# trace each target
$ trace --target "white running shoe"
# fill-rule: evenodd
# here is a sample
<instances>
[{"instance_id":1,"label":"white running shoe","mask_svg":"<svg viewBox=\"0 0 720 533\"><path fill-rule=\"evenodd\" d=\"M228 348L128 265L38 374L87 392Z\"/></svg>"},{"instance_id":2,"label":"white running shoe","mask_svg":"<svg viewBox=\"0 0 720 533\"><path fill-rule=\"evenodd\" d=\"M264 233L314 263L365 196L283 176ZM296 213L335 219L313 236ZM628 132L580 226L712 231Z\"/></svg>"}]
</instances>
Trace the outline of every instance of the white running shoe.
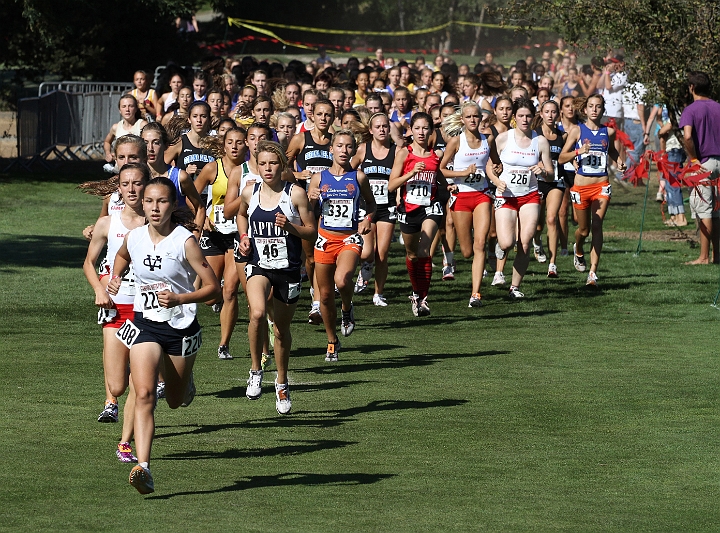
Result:
<instances>
[{"instance_id":1,"label":"white running shoe","mask_svg":"<svg viewBox=\"0 0 720 533\"><path fill-rule=\"evenodd\" d=\"M220 360L232 360L233 358L231 354L229 353L229 349L227 345L220 345L218 349L218 356Z\"/></svg>"},{"instance_id":2,"label":"white running shoe","mask_svg":"<svg viewBox=\"0 0 720 533\"><path fill-rule=\"evenodd\" d=\"M586 285L591 286L597 286L598 278L595 272L590 271L587 280Z\"/></svg>"},{"instance_id":3,"label":"white running shoe","mask_svg":"<svg viewBox=\"0 0 720 533\"><path fill-rule=\"evenodd\" d=\"M548 269L547 277L550 278L558 278L558 276L557 267L555 263L550 263Z\"/></svg>"},{"instance_id":4,"label":"white running shoe","mask_svg":"<svg viewBox=\"0 0 720 533\"><path fill-rule=\"evenodd\" d=\"M196 387L194 383L194 372L191 371L190 378L186 390L181 407L188 407L193 401L196 394Z\"/></svg>"},{"instance_id":5,"label":"white running shoe","mask_svg":"<svg viewBox=\"0 0 720 533\"><path fill-rule=\"evenodd\" d=\"M262 393L263 370L250 370L249 374L250 376L247 382L246 397L251 400L255 400L259 399Z\"/></svg>"},{"instance_id":6,"label":"white running shoe","mask_svg":"<svg viewBox=\"0 0 720 533\"><path fill-rule=\"evenodd\" d=\"M373 299L373 304L376 306L383 307L387 307L388 305L386 298L382 295L378 294L374 294Z\"/></svg>"},{"instance_id":7,"label":"white running shoe","mask_svg":"<svg viewBox=\"0 0 720 533\"><path fill-rule=\"evenodd\" d=\"M442 279L443 281L447 281L454 280L455 278L452 266L448 264L444 264L442 270Z\"/></svg>"},{"instance_id":8,"label":"white running shoe","mask_svg":"<svg viewBox=\"0 0 720 533\"><path fill-rule=\"evenodd\" d=\"M430 316L431 312L427 302L427 296L420 300L420 301L418 305L418 316Z\"/></svg>"},{"instance_id":9,"label":"white running shoe","mask_svg":"<svg viewBox=\"0 0 720 533\"><path fill-rule=\"evenodd\" d=\"M289 388L288 384L278 384L276 379L275 381L276 407L277 412L282 415L288 414L290 411L292 406L290 398Z\"/></svg>"},{"instance_id":10,"label":"white running shoe","mask_svg":"<svg viewBox=\"0 0 720 533\"><path fill-rule=\"evenodd\" d=\"M308 323L311 324L317 325L322 323L322 317L320 308L320 304L318 302L317 304L313 303L310 311L308 317Z\"/></svg>"},{"instance_id":11,"label":"white running shoe","mask_svg":"<svg viewBox=\"0 0 720 533\"><path fill-rule=\"evenodd\" d=\"M414 316L417 317L419 316L419 301L417 293L413 293L409 298L411 302L411 308Z\"/></svg>"},{"instance_id":12,"label":"white running shoe","mask_svg":"<svg viewBox=\"0 0 720 533\"><path fill-rule=\"evenodd\" d=\"M533 245L534 249L534 255L536 259L539 263L544 263L547 261L547 257L542 246L542 244L538 245Z\"/></svg>"},{"instance_id":13,"label":"white running shoe","mask_svg":"<svg viewBox=\"0 0 720 533\"><path fill-rule=\"evenodd\" d=\"M586 269L586 264L584 256L578 256L576 253L576 244L573 244L574 262L574 266L576 270L580 272L584 272Z\"/></svg>"},{"instance_id":14,"label":"white running shoe","mask_svg":"<svg viewBox=\"0 0 720 533\"><path fill-rule=\"evenodd\" d=\"M355 325L354 314L354 307L352 303L351 304L350 310L346 312L341 309L342 318L341 321L341 331L343 336L347 337L351 335L354 330Z\"/></svg>"},{"instance_id":15,"label":"white running shoe","mask_svg":"<svg viewBox=\"0 0 720 533\"><path fill-rule=\"evenodd\" d=\"M499 244L495 244L495 257L500 260L504 259L505 255L505 251L501 248Z\"/></svg>"},{"instance_id":16,"label":"white running shoe","mask_svg":"<svg viewBox=\"0 0 720 533\"><path fill-rule=\"evenodd\" d=\"M491 284L493 286L504 285L506 281L503 272L499 271L496 271L494 275L493 280Z\"/></svg>"},{"instance_id":17,"label":"white running shoe","mask_svg":"<svg viewBox=\"0 0 720 533\"><path fill-rule=\"evenodd\" d=\"M520 292L518 288L519 287L511 286L509 290L509 297L512 299L520 299L525 297L524 293Z\"/></svg>"},{"instance_id":18,"label":"white running shoe","mask_svg":"<svg viewBox=\"0 0 720 533\"><path fill-rule=\"evenodd\" d=\"M482 306L482 301L480 293L473 293L470 298L468 306L470 308L478 308Z\"/></svg>"}]
</instances>

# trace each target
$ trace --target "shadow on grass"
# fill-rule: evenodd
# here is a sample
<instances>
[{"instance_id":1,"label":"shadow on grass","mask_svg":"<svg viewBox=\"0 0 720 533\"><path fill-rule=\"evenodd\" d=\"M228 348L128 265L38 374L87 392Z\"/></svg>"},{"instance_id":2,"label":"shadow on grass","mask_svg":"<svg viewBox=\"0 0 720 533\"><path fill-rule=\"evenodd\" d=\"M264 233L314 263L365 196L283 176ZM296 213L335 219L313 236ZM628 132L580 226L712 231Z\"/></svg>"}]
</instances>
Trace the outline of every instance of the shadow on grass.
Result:
<instances>
[{"instance_id":1,"label":"shadow on grass","mask_svg":"<svg viewBox=\"0 0 720 533\"><path fill-rule=\"evenodd\" d=\"M363 413L402 410L414 410L460 406L468 402L468 400L455 399L444 399L442 400L426 401L376 400L362 406L357 406L339 410L313 411L293 411L293 415L259 419L238 423L200 425L200 424L172 426L156 426L156 431L162 429L176 429L176 431L154 435L156 440L165 438L188 435L212 433L218 431L238 429L281 428L291 428L304 427L325 429L341 426L346 423L353 421L354 417ZM186 431L179 430L188 427Z\"/></svg>"},{"instance_id":2,"label":"shadow on grass","mask_svg":"<svg viewBox=\"0 0 720 533\"><path fill-rule=\"evenodd\" d=\"M355 380L353 381L341 381L300 384L291 383L292 393L303 392L314 392L328 390L339 389L359 384L371 383L366 380ZM243 385L220 391L198 394L196 396L203 396L214 397L223 399L232 398L240 398L245 396L246 386ZM263 386L263 393L269 395L274 393L274 385Z\"/></svg>"},{"instance_id":3,"label":"shadow on grass","mask_svg":"<svg viewBox=\"0 0 720 533\"><path fill-rule=\"evenodd\" d=\"M314 486L329 485L341 486L364 485L376 483L396 476L396 474L378 474L356 473L332 474L298 473L290 472L276 475L264 476L249 476L236 481L230 485L211 490L189 491L148 497L147 499L164 500L179 496L184 496L222 493L270 487Z\"/></svg>"},{"instance_id":4,"label":"shadow on grass","mask_svg":"<svg viewBox=\"0 0 720 533\"><path fill-rule=\"evenodd\" d=\"M358 442L334 440L308 440L306 441L293 441L293 444L282 446L278 446L266 449L228 449L222 452L193 450L165 455L155 460L195 460L218 459L230 459L251 458L300 455L324 450L337 449L357 444Z\"/></svg>"},{"instance_id":5,"label":"shadow on grass","mask_svg":"<svg viewBox=\"0 0 720 533\"><path fill-rule=\"evenodd\" d=\"M321 375L328 375L379 370L393 369L411 367L429 366L443 360L448 359L483 357L508 354L512 352L506 351L489 350L475 353L431 354L395 356L379 359L375 361L362 363L353 361L350 365L325 365L296 370L297 373L311 373ZM356 348L365 354L363 350L369 347L361 347ZM348 349L346 353L354 350ZM370 349L374 348L370 345Z\"/></svg>"},{"instance_id":6,"label":"shadow on grass","mask_svg":"<svg viewBox=\"0 0 720 533\"><path fill-rule=\"evenodd\" d=\"M0 234L0 267L35 267L48 268L57 267L80 268L84 260L88 246L88 242L82 238L51 236L30 236L20 237Z\"/></svg>"}]
</instances>

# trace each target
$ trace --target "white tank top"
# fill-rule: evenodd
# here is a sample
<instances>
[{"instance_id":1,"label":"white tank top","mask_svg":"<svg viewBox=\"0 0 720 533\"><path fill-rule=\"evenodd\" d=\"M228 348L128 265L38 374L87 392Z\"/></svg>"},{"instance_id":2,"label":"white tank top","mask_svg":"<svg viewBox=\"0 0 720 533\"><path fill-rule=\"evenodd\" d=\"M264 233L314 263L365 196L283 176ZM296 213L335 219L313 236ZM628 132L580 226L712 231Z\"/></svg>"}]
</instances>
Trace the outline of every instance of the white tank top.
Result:
<instances>
[{"instance_id":1,"label":"white tank top","mask_svg":"<svg viewBox=\"0 0 720 533\"><path fill-rule=\"evenodd\" d=\"M528 148L521 148L516 144L514 129L510 129L507 133L506 146L500 154L500 158L503 165L503 171L499 179L506 183L507 187L503 193L502 197L515 197L524 196L538 190L537 176L529 170L530 166L537 165L540 159L540 155L538 147L538 133L533 130L531 143Z\"/></svg>"},{"instance_id":2,"label":"white tank top","mask_svg":"<svg viewBox=\"0 0 720 533\"><path fill-rule=\"evenodd\" d=\"M140 136L141 128L140 120L137 120L131 128L127 129L123 126L123 120L121 120L116 124L115 133L115 139L119 138L125 135L132 134Z\"/></svg>"},{"instance_id":3,"label":"white tank top","mask_svg":"<svg viewBox=\"0 0 720 533\"><path fill-rule=\"evenodd\" d=\"M454 182L458 187L458 193L479 191L480 192L484 191L488 188L488 184L485 171L490 151L486 137L481 134L481 143L480 147L476 149L469 146L465 132L460 134L459 148L454 157L453 166L453 170L457 171L461 171L469 168L472 164L476 164L476 172L473 176L458 177L454 178Z\"/></svg>"},{"instance_id":4,"label":"white tank top","mask_svg":"<svg viewBox=\"0 0 720 533\"><path fill-rule=\"evenodd\" d=\"M249 184L253 184L262 181L262 178L257 174L252 173L249 166L249 162L244 162L242 165L242 170L241 177L240 186L239 190L241 194L245 187Z\"/></svg>"},{"instance_id":5,"label":"white tank top","mask_svg":"<svg viewBox=\"0 0 720 533\"><path fill-rule=\"evenodd\" d=\"M114 262L117 252L123 244L125 236L129 231L122 222L121 215L122 211L116 211L111 213L110 224L108 231L107 242L106 269L107 273L112 273ZM115 304L133 304L135 295L135 280L133 268L133 264L131 262L128 272L123 276L121 285L117 295L111 297Z\"/></svg>"},{"instance_id":6,"label":"white tank top","mask_svg":"<svg viewBox=\"0 0 720 533\"><path fill-rule=\"evenodd\" d=\"M185 242L194 235L182 226L177 226L171 233L156 245L152 243L149 234L149 227L146 225L129 232L127 246L135 271L136 292L134 302L134 311L142 313L146 319L158 322L168 322L170 326L176 329L183 329L189 327L195 319L197 308L196 303L180 305L169 309L160 307L157 300L157 292L167 290L180 294L194 292L193 284L196 274L185 256Z\"/></svg>"}]
</instances>

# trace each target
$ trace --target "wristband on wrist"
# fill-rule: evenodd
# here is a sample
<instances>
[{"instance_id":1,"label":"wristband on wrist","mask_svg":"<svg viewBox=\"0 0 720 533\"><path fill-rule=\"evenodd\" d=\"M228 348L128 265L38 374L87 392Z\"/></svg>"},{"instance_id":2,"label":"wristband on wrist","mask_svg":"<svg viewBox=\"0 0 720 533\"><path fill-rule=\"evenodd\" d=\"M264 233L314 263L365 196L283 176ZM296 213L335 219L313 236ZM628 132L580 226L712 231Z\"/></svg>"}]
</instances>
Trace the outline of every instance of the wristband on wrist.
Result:
<instances>
[{"instance_id":1,"label":"wristband on wrist","mask_svg":"<svg viewBox=\"0 0 720 533\"><path fill-rule=\"evenodd\" d=\"M367 214L365 218L367 220L370 222L372 222L372 216L371 214Z\"/></svg>"},{"instance_id":2,"label":"wristband on wrist","mask_svg":"<svg viewBox=\"0 0 720 533\"><path fill-rule=\"evenodd\" d=\"M575 152L575 156L576 158L579 154L579 149L576 149Z\"/></svg>"},{"instance_id":3,"label":"wristband on wrist","mask_svg":"<svg viewBox=\"0 0 720 533\"><path fill-rule=\"evenodd\" d=\"M240 237L240 241L241 240L246 237L248 237L248 234L247 233L243 233Z\"/></svg>"},{"instance_id":4,"label":"wristband on wrist","mask_svg":"<svg viewBox=\"0 0 720 533\"><path fill-rule=\"evenodd\" d=\"M698 158L694 158L689 161L692 163L699 163L699 159Z\"/></svg>"}]
</instances>

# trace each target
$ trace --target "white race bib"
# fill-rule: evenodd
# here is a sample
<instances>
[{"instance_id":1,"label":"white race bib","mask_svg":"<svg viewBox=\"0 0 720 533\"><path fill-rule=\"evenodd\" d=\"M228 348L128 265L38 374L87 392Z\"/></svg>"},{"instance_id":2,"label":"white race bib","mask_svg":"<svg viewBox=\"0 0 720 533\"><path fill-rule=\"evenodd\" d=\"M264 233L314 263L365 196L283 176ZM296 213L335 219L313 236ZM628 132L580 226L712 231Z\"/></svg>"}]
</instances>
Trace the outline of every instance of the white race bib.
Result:
<instances>
[{"instance_id":1,"label":"white race bib","mask_svg":"<svg viewBox=\"0 0 720 533\"><path fill-rule=\"evenodd\" d=\"M99 308L98 313L98 317L97 322L100 326L111 322L117 315L117 308L111 308L109 309L105 308Z\"/></svg>"},{"instance_id":2,"label":"white race bib","mask_svg":"<svg viewBox=\"0 0 720 533\"><path fill-rule=\"evenodd\" d=\"M161 282L140 286L140 293L143 312L143 317L149 320L157 322L167 322L176 314L180 312L180 308L165 308L160 306L158 298L158 292L172 290L167 283Z\"/></svg>"},{"instance_id":3,"label":"white race bib","mask_svg":"<svg viewBox=\"0 0 720 533\"><path fill-rule=\"evenodd\" d=\"M592 175L606 175L607 153L600 151L591 151L586 154L582 154L580 162L582 173Z\"/></svg>"},{"instance_id":4,"label":"white race bib","mask_svg":"<svg viewBox=\"0 0 720 533\"><path fill-rule=\"evenodd\" d=\"M195 355L199 350L202 344L202 331L201 329L196 333L189 337L183 337L182 346L182 350L181 357L189 357Z\"/></svg>"},{"instance_id":5,"label":"white race bib","mask_svg":"<svg viewBox=\"0 0 720 533\"><path fill-rule=\"evenodd\" d=\"M326 227L341 228L351 228L353 224L354 204L354 200L346 198L330 198L323 201L322 206L323 222Z\"/></svg>"},{"instance_id":6,"label":"white race bib","mask_svg":"<svg viewBox=\"0 0 720 533\"><path fill-rule=\"evenodd\" d=\"M128 348L132 348L131 347L139 335L140 331L130 320L126 320L125 322L116 333L116 338L118 338L122 344Z\"/></svg>"},{"instance_id":7,"label":"white race bib","mask_svg":"<svg viewBox=\"0 0 720 533\"><path fill-rule=\"evenodd\" d=\"M134 271L131 263L127 272L121 279L121 285L118 291L119 294L130 296L134 296L136 291Z\"/></svg>"},{"instance_id":8,"label":"white race bib","mask_svg":"<svg viewBox=\"0 0 720 533\"><path fill-rule=\"evenodd\" d=\"M289 264L286 240L284 237L254 237L254 242L259 258L258 266L267 269L280 269L287 268Z\"/></svg>"},{"instance_id":9,"label":"white race bib","mask_svg":"<svg viewBox=\"0 0 720 533\"><path fill-rule=\"evenodd\" d=\"M374 197L377 204L381 204L383 205L388 203L388 181L380 179L370 179L369 181L372 192Z\"/></svg>"},{"instance_id":10,"label":"white race bib","mask_svg":"<svg viewBox=\"0 0 720 533\"><path fill-rule=\"evenodd\" d=\"M314 247L316 249L320 251L324 251L325 245L327 243L327 239L322 236L318 234Z\"/></svg>"},{"instance_id":11,"label":"white race bib","mask_svg":"<svg viewBox=\"0 0 720 533\"><path fill-rule=\"evenodd\" d=\"M486 175L482 172L477 172L471 175L465 176L462 180L462 184L476 191L484 191L488 187Z\"/></svg>"},{"instance_id":12,"label":"white race bib","mask_svg":"<svg viewBox=\"0 0 720 533\"><path fill-rule=\"evenodd\" d=\"M440 202L435 202L430 206L426 207L425 210L427 216L437 215L438 216L442 216L443 214L443 210L441 205Z\"/></svg>"},{"instance_id":13,"label":"white race bib","mask_svg":"<svg viewBox=\"0 0 720 533\"><path fill-rule=\"evenodd\" d=\"M225 219L224 214L224 205L214 205L213 208L213 219L212 217L213 224L216 230L224 234L228 234L232 233L236 231L236 225L235 218L229 220Z\"/></svg>"},{"instance_id":14,"label":"white race bib","mask_svg":"<svg viewBox=\"0 0 720 533\"><path fill-rule=\"evenodd\" d=\"M429 206L431 202L432 185L429 181L411 179L406 184L406 202L416 205L425 206Z\"/></svg>"},{"instance_id":15,"label":"white race bib","mask_svg":"<svg viewBox=\"0 0 720 533\"><path fill-rule=\"evenodd\" d=\"M514 196L523 196L529 193L532 173L528 168L522 167L511 167L505 174L507 189L512 192Z\"/></svg>"}]
</instances>

